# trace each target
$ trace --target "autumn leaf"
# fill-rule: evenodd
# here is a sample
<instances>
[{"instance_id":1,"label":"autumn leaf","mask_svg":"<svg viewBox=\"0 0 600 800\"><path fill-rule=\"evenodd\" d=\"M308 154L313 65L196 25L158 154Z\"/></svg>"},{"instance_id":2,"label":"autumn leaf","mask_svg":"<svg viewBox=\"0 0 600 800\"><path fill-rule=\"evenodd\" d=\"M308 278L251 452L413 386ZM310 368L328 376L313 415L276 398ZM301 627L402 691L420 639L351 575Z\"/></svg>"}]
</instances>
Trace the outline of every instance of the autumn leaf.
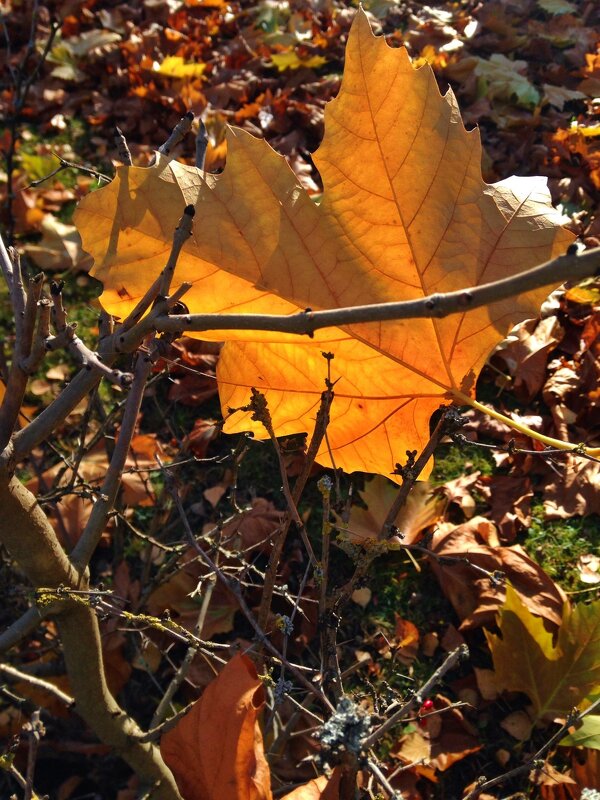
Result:
<instances>
[{"instance_id":1,"label":"autumn leaf","mask_svg":"<svg viewBox=\"0 0 600 800\"><path fill-rule=\"evenodd\" d=\"M339 768L336 768L330 777L322 776L312 780L307 783L297 787L291 792L283 796L282 800L338 800L339 796L339 787L341 775Z\"/></svg>"},{"instance_id":2,"label":"autumn leaf","mask_svg":"<svg viewBox=\"0 0 600 800\"><path fill-rule=\"evenodd\" d=\"M489 60L476 58L477 63L474 71L482 83L482 93L490 99L498 97L508 100L515 97L519 105L526 107L533 107L540 101L540 94L523 73L527 70L527 62L520 60L512 60L499 53L493 53Z\"/></svg>"},{"instance_id":3,"label":"autumn leaf","mask_svg":"<svg viewBox=\"0 0 600 800\"><path fill-rule=\"evenodd\" d=\"M388 511L397 495L397 486L382 476L376 476L369 482L364 490L357 492L367 508L353 506L347 523L339 522L339 530L343 539L355 544L362 544L370 539L377 540L382 532ZM402 544L412 544L419 540L423 531L440 519L448 502L441 494L434 494L433 488L427 481L419 481L414 487L396 518L394 523L403 536Z\"/></svg>"},{"instance_id":4,"label":"autumn leaf","mask_svg":"<svg viewBox=\"0 0 600 800\"><path fill-rule=\"evenodd\" d=\"M308 307L318 309L411 299L493 281L525 270L563 252L573 237L559 227L561 217L551 206L544 178L513 178L489 186L482 181L479 131L465 131L453 92L441 96L429 65L414 69L405 49L393 49L373 35L364 12L358 12L348 41L344 77L339 96L325 107L325 137L314 158L326 188L318 207L301 187L284 160L265 143L238 129L229 129L227 165L221 176L211 175L159 156L151 169L119 167L115 181L84 199L76 217L85 248L95 258L94 276L105 284L101 302L112 315L124 318L164 266L174 229L185 204L196 205L194 233L176 269L175 284L188 280L193 285L184 299L191 312L241 312L289 314ZM264 428L243 411L228 415L228 408L244 407L254 386L266 395L277 435L311 431L327 373L322 351L333 352L332 377L339 380L327 441L338 468L390 474L406 450L420 450L428 439L430 415L448 396L464 404L490 351L513 323L536 315L547 291L540 290L442 319L373 323L326 330L312 339L261 332L223 330L199 335L203 338L226 339L217 372L227 433L249 430L264 439ZM322 464L332 464L325 445L317 457Z\"/></svg>"},{"instance_id":5,"label":"autumn leaf","mask_svg":"<svg viewBox=\"0 0 600 800\"><path fill-rule=\"evenodd\" d=\"M253 664L247 656L237 655L228 663L220 674L205 690L190 712L179 721L175 727L162 736L160 746L162 757L173 773L184 800L271 800L270 773L264 754L262 738L257 720L258 713L264 704L264 691Z\"/></svg>"},{"instance_id":6,"label":"autumn leaf","mask_svg":"<svg viewBox=\"0 0 600 800\"><path fill-rule=\"evenodd\" d=\"M457 708L452 708L449 700L441 695L437 695L434 700L434 711L443 712L423 717L423 727L418 727L402 736L397 746L390 754L410 766L420 775L432 781L437 782L436 773L445 771L458 761L481 749L481 744L473 727Z\"/></svg>"},{"instance_id":7,"label":"autumn leaf","mask_svg":"<svg viewBox=\"0 0 600 800\"><path fill-rule=\"evenodd\" d=\"M552 720L563 718L576 706L600 688L600 602L572 606L564 604L562 621L555 638L553 633L547 630L542 619L533 615L510 584L507 588L506 600L498 616L499 637L486 631L486 637L492 654L498 687L502 690L524 692L532 702L536 718Z\"/></svg>"},{"instance_id":8,"label":"autumn leaf","mask_svg":"<svg viewBox=\"0 0 600 800\"><path fill-rule=\"evenodd\" d=\"M280 72L290 69L309 68L317 69L327 63L327 59L322 56L316 55L310 56L306 58L301 58L294 49L289 51L271 54L271 60Z\"/></svg>"},{"instance_id":9,"label":"autumn leaf","mask_svg":"<svg viewBox=\"0 0 600 800\"><path fill-rule=\"evenodd\" d=\"M182 57L178 56L167 56L160 62L154 62L153 67L153 71L167 77L179 79L189 79L200 78L205 71L206 65L201 63L186 63Z\"/></svg>"},{"instance_id":10,"label":"autumn leaf","mask_svg":"<svg viewBox=\"0 0 600 800\"><path fill-rule=\"evenodd\" d=\"M498 573L511 583L511 591L516 591L529 609L554 626L560 625L562 618L561 614L566 598L564 592L547 576L539 565L518 545L506 547L500 545L495 525L483 517L477 516L458 527L446 522L439 525L431 540L431 549L434 555L431 561L431 567L438 580L443 591L449 599L461 621L461 630L469 629L491 623L503 603L505 589L502 584L495 584L487 575ZM485 573L477 572L482 567Z\"/></svg>"},{"instance_id":11,"label":"autumn leaf","mask_svg":"<svg viewBox=\"0 0 600 800\"><path fill-rule=\"evenodd\" d=\"M581 719L581 724L570 734L561 740L560 744L564 746L585 747L592 749L600 750L600 716L591 714Z\"/></svg>"}]
</instances>

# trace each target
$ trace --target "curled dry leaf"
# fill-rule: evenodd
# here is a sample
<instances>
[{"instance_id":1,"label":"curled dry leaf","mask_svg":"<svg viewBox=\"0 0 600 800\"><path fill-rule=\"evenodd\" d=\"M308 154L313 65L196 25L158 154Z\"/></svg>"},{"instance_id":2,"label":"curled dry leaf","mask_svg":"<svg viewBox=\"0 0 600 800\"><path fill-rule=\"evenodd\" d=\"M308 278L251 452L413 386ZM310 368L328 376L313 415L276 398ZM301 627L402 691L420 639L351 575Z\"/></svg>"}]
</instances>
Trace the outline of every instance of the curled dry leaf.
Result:
<instances>
[{"instance_id":1,"label":"curled dry leaf","mask_svg":"<svg viewBox=\"0 0 600 800\"><path fill-rule=\"evenodd\" d=\"M522 402L529 402L539 392L546 378L546 368L549 352L554 349L564 333L556 316L550 316L542 320L529 320L515 328L494 354L495 359L501 360L513 381L511 389Z\"/></svg>"},{"instance_id":2,"label":"curled dry leaf","mask_svg":"<svg viewBox=\"0 0 600 800\"><path fill-rule=\"evenodd\" d=\"M236 655L225 667L218 677L208 686L187 715L181 719L175 727L162 736L160 746L162 757L173 773L184 800L271 800L270 771L265 758L262 737L258 723L258 715L265 702L264 690L252 662L246 655Z\"/></svg>"},{"instance_id":3,"label":"curled dry leaf","mask_svg":"<svg viewBox=\"0 0 600 800\"><path fill-rule=\"evenodd\" d=\"M566 463L554 477L544 486L544 509L547 519L566 519L576 515L600 514L600 463L593 461L587 461L577 457L569 455Z\"/></svg>"},{"instance_id":4,"label":"curled dry leaf","mask_svg":"<svg viewBox=\"0 0 600 800\"><path fill-rule=\"evenodd\" d=\"M227 164L222 175L211 175L160 156L152 168L119 167L114 182L84 199L76 217L86 250L95 258L95 276L104 283L103 305L113 315L124 318L164 266L173 231L185 205L196 205L194 232L178 264L174 285L188 280L193 285L184 300L191 312L245 312L290 314L307 308L320 309L416 298L484 283L518 273L563 252L573 236L560 228L561 216L552 208L544 179L513 177L491 186L482 182L480 132L465 130L452 90L441 96L429 65L414 69L404 48L393 49L372 33L365 12L357 13L348 41L342 89L325 110L325 137L314 157L325 187L318 207L301 187L284 160L265 143L238 129L229 129ZM548 291L543 289L445 318L365 324L318 332L313 339L264 332L228 331L225 318L222 329L199 337L225 340L217 373L223 410L247 405L251 386L265 393L278 436L312 430L327 371L322 351L333 351L332 378L338 379L328 441L338 468L390 474L406 450L420 450L428 439L430 414L449 396L464 404L491 349L513 324L535 315ZM225 432L251 431L265 439L263 427L241 410L227 417ZM327 445L318 455L320 463L332 464Z\"/></svg>"},{"instance_id":5,"label":"curled dry leaf","mask_svg":"<svg viewBox=\"0 0 600 800\"><path fill-rule=\"evenodd\" d=\"M500 540L504 543L511 542L519 532L531 524L531 503L533 496L531 482L528 477L518 476L496 475L490 477L481 476L477 483L477 487L481 492L490 505L489 516L498 528Z\"/></svg>"},{"instance_id":6,"label":"curled dry leaf","mask_svg":"<svg viewBox=\"0 0 600 800\"><path fill-rule=\"evenodd\" d=\"M508 547L499 546L495 526L483 517L478 516L464 524L456 527L449 524L442 525L432 536L431 550L439 557L448 558L448 562L440 563L431 557L431 566L443 589L462 621L461 630L492 623L496 613L504 601L506 590L506 585L494 585L488 577L479 574L470 565L481 567L491 573L502 572L522 598L528 608L555 626L562 623L562 610L566 597L563 592L525 552L519 545ZM452 558L460 560L452 563Z\"/></svg>"}]
</instances>

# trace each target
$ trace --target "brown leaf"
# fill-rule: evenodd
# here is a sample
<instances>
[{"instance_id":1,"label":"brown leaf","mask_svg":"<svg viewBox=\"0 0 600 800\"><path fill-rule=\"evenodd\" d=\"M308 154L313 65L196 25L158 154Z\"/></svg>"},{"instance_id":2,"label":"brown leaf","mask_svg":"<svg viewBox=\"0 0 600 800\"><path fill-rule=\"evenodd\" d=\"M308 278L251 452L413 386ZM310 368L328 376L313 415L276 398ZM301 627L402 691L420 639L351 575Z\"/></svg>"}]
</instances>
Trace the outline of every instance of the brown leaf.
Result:
<instances>
[{"instance_id":1,"label":"brown leaf","mask_svg":"<svg viewBox=\"0 0 600 800\"><path fill-rule=\"evenodd\" d=\"M339 795L340 771L336 768L330 778L323 776L310 781L303 785L298 787L291 792L283 796L282 800L338 800Z\"/></svg>"},{"instance_id":2,"label":"brown leaf","mask_svg":"<svg viewBox=\"0 0 600 800\"><path fill-rule=\"evenodd\" d=\"M513 378L512 389L517 397L524 402L528 402L539 392L546 378L546 367L549 353L561 339L564 332L560 325L556 316L551 316L541 320L528 320L514 329L503 343L500 349L496 351L495 358L502 360L509 373Z\"/></svg>"},{"instance_id":3,"label":"brown leaf","mask_svg":"<svg viewBox=\"0 0 600 800\"><path fill-rule=\"evenodd\" d=\"M569 455L565 464L560 467L559 474L555 475L554 479L546 484L544 495L544 511L548 519L566 519L576 515L584 516L600 512L600 464L596 462L585 460L577 456Z\"/></svg>"},{"instance_id":4,"label":"brown leaf","mask_svg":"<svg viewBox=\"0 0 600 800\"><path fill-rule=\"evenodd\" d=\"M561 773L548 762L546 762L541 769L533 770L530 775L530 779L533 784L539 786L540 797L544 800L579 800L581 792L581 788L575 780L568 775Z\"/></svg>"},{"instance_id":5,"label":"brown leaf","mask_svg":"<svg viewBox=\"0 0 600 800\"><path fill-rule=\"evenodd\" d=\"M566 599L564 593L518 545L509 547L491 546L484 541L491 523L478 515L468 522L456 527L446 524L440 527L433 536L431 548L437 556L465 559L470 563L441 564L432 558L431 565L444 592L448 597L462 621L461 629L473 628L493 622L496 613L505 600L505 586L494 586L489 578L479 575L469 564L484 568L487 572L501 571L515 588L532 613L539 615L554 625L560 625L562 620L562 606Z\"/></svg>"},{"instance_id":6,"label":"brown leaf","mask_svg":"<svg viewBox=\"0 0 600 800\"><path fill-rule=\"evenodd\" d=\"M207 688L188 714L179 721L176 727L162 736L160 746L162 757L173 773L184 800L271 800L270 773L264 754L262 738L257 718L265 701L264 690L251 660L246 655L237 655L228 663L220 674Z\"/></svg>"},{"instance_id":7,"label":"brown leaf","mask_svg":"<svg viewBox=\"0 0 600 800\"><path fill-rule=\"evenodd\" d=\"M489 516L496 524L499 530L500 540L506 543L512 541L517 533L531 524L531 517L530 513L533 494L530 481L527 477L517 476L495 475L490 477L482 476L479 480L477 486L482 492L490 504Z\"/></svg>"},{"instance_id":8,"label":"brown leaf","mask_svg":"<svg viewBox=\"0 0 600 800\"><path fill-rule=\"evenodd\" d=\"M384 476L375 476L359 494L367 509L353 505L347 527L341 525L340 528L352 543L358 544L371 538L378 539L383 527L388 511L398 493L398 487ZM447 503L443 497L434 493L433 487L426 481L418 481L408 497L407 501L397 516L394 523L403 535L403 543L410 544L417 541L424 530L440 519Z\"/></svg>"},{"instance_id":9,"label":"brown leaf","mask_svg":"<svg viewBox=\"0 0 600 800\"><path fill-rule=\"evenodd\" d=\"M445 711L430 718L436 720L434 736L428 732L427 727L419 729L402 737L399 748L391 754L408 765L425 758L426 763L414 769L431 780L435 780L435 771L444 771L458 761L481 749L481 745L459 709L450 708L451 702L439 694L435 698L435 709Z\"/></svg>"},{"instance_id":10,"label":"brown leaf","mask_svg":"<svg viewBox=\"0 0 600 800\"><path fill-rule=\"evenodd\" d=\"M418 651L420 636L419 631L415 625L411 621L404 619L397 614L396 619L395 634L397 642L396 643L395 656L400 660L402 664L409 665L414 661L417 655Z\"/></svg>"}]
</instances>

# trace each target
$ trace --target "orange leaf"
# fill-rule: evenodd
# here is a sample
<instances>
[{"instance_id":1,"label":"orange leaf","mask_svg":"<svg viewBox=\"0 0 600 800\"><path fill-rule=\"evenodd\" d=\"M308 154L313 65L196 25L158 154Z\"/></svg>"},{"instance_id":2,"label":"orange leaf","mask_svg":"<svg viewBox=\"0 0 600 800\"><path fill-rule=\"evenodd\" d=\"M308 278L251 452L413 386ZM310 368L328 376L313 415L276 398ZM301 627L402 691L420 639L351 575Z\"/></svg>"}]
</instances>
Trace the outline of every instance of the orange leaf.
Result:
<instances>
[{"instance_id":1,"label":"orange leaf","mask_svg":"<svg viewBox=\"0 0 600 800\"><path fill-rule=\"evenodd\" d=\"M314 158L326 188L319 206L311 200L285 162L267 144L238 129L229 129L227 164L222 175L211 175L161 156L151 169L121 167L112 184L84 198L76 217L85 247L96 259L94 276L104 283L103 305L112 314L124 318L165 264L174 229L186 203L196 205L194 232L178 265L174 283L192 282L184 301L191 312L291 314L307 307L318 309L412 299L489 282L515 274L563 252L573 236L559 227L561 217L551 206L545 178L513 178L489 186L481 179L481 145L478 131L465 131L453 93L440 94L430 66L414 69L405 49L393 49L372 33L365 13L358 12L348 41L341 93L325 109L325 137ZM491 349L514 322L536 315L548 291L540 290L445 318L363 324L321 331L312 339L262 332L220 330L200 336L228 340L222 351L217 373L223 410L245 406L252 386L266 394L277 435L287 435L312 430L327 370L321 351L333 352L332 377L338 379L327 443L318 456L320 463L331 464L329 445L338 468L389 474L407 450L420 450L428 438L430 414L448 397L464 402ZM225 433L248 430L265 439L263 426L240 411L226 417Z\"/></svg>"},{"instance_id":2,"label":"orange leaf","mask_svg":"<svg viewBox=\"0 0 600 800\"><path fill-rule=\"evenodd\" d=\"M258 713L264 704L264 691L253 664L247 656L237 654L225 667L218 677L212 681L187 715L170 731L161 738L160 748L164 761L172 771L184 800L271 800L270 773L264 754L262 736L257 720Z\"/></svg>"},{"instance_id":3,"label":"orange leaf","mask_svg":"<svg viewBox=\"0 0 600 800\"><path fill-rule=\"evenodd\" d=\"M291 792L283 796L282 800L338 800L339 794L339 786L341 774L339 769L335 769L331 777L321 776L308 782L296 788Z\"/></svg>"}]
</instances>

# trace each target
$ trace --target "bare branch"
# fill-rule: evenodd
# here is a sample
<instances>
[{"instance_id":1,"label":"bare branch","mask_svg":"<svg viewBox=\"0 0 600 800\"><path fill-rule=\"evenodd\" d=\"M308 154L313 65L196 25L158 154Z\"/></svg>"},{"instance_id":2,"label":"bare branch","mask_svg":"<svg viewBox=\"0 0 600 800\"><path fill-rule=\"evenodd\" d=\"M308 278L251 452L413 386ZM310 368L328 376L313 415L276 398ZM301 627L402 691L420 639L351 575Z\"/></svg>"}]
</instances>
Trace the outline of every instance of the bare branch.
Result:
<instances>
[{"instance_id":1,"label":"bare branch","mask_svg":"<svg viewBox=\"0 0 600 800\"><path fill-rule=\"evenodd\" d=\"M16 681L25 682L50 694L68 707L73 706L75 702L74 698L62 691L54 684L29 674L20 670L9 664L0 663L0 673L1 673Z\"/></svg>"},{"instance_id":2,"label":"bare branch","mask_svg":"<svg viewBox=\"0 0 600 800\"><path fill-rule=\"evenodd\" d=\"M115 501L132 438L134 433L146 383L153 363L153 356L142 351L138 357L130 390L126 403L120 431L101 490L100 498L96 501L84 530L71 555L71 562L82 576L99 541Z\"/></svg>"},{"instance_id":3,"label":"bare branch","mask_svg":"<svg viewBox=\"0 0 600 800\"><path fill-rule=\"evenodd\" d=\"M159 331L253 330L267 330L309 336L319 329L365 323L405 319L440 318L494 303L545 286L550 287L564 281L575 282L596 274L600 269L600 248L595 248L579 254L566 254L512 277L479 286L447 293L438 293L413 300L317 311L307 310L290 315L242 314L209 314L175 315L159 319L156 324Z\"/></svg>"},{"instance_id":4,"label":"bare branch","mask_svg":"<svg viewBox=\"0 0 600 800\"><path fill-rule=\"evenodd\" d=\"M469 655L469 651L466 645L461 645L449 654L441 665L411 699L389 717L382 725L369 735L363 744L364 749L368 750L385 734L414 710L421 706L423 702L431 693L446 673L452 669Z\"/></svg>"}]
</instances>

